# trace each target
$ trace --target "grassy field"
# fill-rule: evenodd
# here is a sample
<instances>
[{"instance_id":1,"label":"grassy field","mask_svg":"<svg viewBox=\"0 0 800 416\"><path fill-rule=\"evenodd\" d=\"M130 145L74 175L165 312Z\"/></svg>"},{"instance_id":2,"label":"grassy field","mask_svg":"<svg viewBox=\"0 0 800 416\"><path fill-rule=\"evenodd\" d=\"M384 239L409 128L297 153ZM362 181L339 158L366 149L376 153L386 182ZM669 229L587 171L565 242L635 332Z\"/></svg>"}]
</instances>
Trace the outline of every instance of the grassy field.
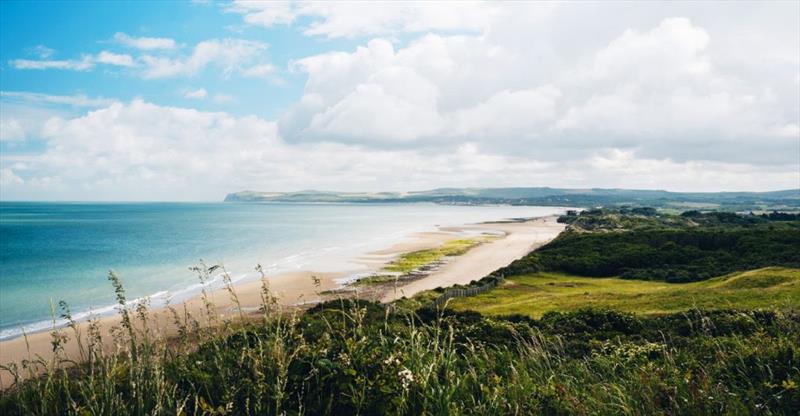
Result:
<instances>
[{"instance_id":1,"label":"grassy field","mask_svg":"<svg viewBox=\"0 0 800 416\"><path fill-rule=\"evenodd\" d=\"M708 309L734 308L739 309L778 308L800 308L800 269L770 267L740 273L736 273L700 282L678 284L655 281L627 280L616 278L595 278L579 277L556 273L541 273L511 277L500 287L480 295L452 300L450 306L457 310L472 310L491 315L521 314L537 318L549 311L570 311L588 307L605 308L641 314L658 314L684 311L696 307Z\"/></svg>"},{"instance_id":2,"label":"grassy field","mask_svg":"<svg viewBox=\"0 0 800 416\"><path fill-rule=\"evenodd\" d=\"M80 351L86 362L80 366L63 354L63 342L81 334L64 303L59 307L71 326L52 331L53 359L39 358L0 368L18 382L0 392L0 415L337 415L341 414L390 415L509 415L532 414L565 415L800 415L800 317L795 310L701 310L662 315L639 315L607 310L570 308L589 305L574 296L607 295L599 305L634 309L636 296L677 308L678 288L714 307L725 306L734 297L749 305L779 304L782 298L798 303L798 269L769 268L686 285L551 275L521 276L504 289L516 311L533 311L536 297L519 295L548 291L563 302L562 311L533 320L421 308L412 310L360 300L331 300L299 314L283 313L264 280L260 312L244 321L231 321L219 314L204 291L205 311L196 317L173 311L179 336L172 338L151 330L147 305L129 306L119 279L111 273L122 322L109 340L96 320L90 324ZM431 301L437 292L432 290L421 295ZM116 350L102 347L113 340ZM198 319L211 324L201 328Z\"/></svg>"}]
</instances>

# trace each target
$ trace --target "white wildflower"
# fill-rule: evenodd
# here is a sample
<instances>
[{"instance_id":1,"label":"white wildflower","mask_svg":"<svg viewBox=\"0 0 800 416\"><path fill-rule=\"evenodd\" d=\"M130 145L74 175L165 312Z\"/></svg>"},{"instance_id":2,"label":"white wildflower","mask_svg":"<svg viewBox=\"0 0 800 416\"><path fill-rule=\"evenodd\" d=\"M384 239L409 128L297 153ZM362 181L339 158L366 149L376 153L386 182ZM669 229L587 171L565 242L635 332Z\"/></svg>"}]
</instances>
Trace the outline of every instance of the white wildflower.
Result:
<instances>
[{"instance_id":1,"label":"white wildflower","mask_svg":"<svg viewBox=\"0 0 800 416\"><path fill-rule=\"evenodd\" d=\"M393 354L383 361L385 365L389 365L398 364L400 363L399 359Z\"/></svg>"},{"instance_id":2,"label":"white wildflower","mask_svg":"<svg viewBox=\"0 0 800 416\"><path fill-rule=\"evenodd\" d=\"M398 372L398 376L404 390L407 392L414 381L414 376L412 372L408 368L404 368Z\"/></svg>"},{"instance_id":3,"label":"white wildflower","mask_svg":"<svg viewBox=\"0 0 800 416\"><path fill-rule=\"evenodd\" d=\"M339 360L346 366L348 366L352 363L351 362L349 355L346 353L340 353L338 356Z\"/></svg>"}]
</instances>

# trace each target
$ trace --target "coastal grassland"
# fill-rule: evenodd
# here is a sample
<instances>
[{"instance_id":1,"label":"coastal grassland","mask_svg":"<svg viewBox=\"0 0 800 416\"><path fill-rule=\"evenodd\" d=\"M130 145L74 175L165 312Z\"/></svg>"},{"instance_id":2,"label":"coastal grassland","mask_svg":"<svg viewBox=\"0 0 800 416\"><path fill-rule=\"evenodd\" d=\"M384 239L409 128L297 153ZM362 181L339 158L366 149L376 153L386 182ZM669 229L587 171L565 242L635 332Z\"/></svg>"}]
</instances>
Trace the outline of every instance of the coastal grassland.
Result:
<instances>
[{"instance_id":1,"label":"coastal grassland","mask_svg":"<svg viewBox=\"0 0 800 416\"><path fill-rule=\"evenodd\" d=\"M383 269L390 272L408 273L414 271L450 256L459 256L492 237L476 237L461 239L451 240L444 243L440 246L434 248L414 251L402 254Z\"/></svg>"},{"instance_id":2,"label":"coastal grassland","mask_svg":"<svg viewBox=\"0 0 800 416\"><path fill-rule=\"evenodd\" d=\"M240 322L219 321L210 307L206 319L218 322L217 326L186 331L167 342L144 329L148 315L146 308L123 309L123 324L115 338L118 348L114 353L98 347L97 331L90 331L85 364L77 365L59 355L52 361L38 363L45 373L18 383L0 394L0 413L6 415L94 414L103 415L240 415L247 414L284 415L395 414L399 415L598 414L620 415L735 414L795 415L800 409L800 315L781 311L692 311L655 317L644 317L615 311L586 309L549 313L537 320L522 317L496 318L473 313L421 308L413 311L359 300L336 300L320 304L301 314L282 314L264 289L264 304L259 315ZM53 332L54 349L71 335L70 330ZM26 363L21 371L30 371L32 363Z\"/></svg>"},{"instance_id":3,"label":"coastal grassland","mask_svg":"<svg viewBox=\"0 0 800 416\"><path fill-rule=\"evenodd\" d=\"M0 393L0 414L191 415L251 414L282 415L394 414L403 415L707 415L800 415L800 269L789 265L797 257L784 249L793 243L795 224L784 223L737 224L749 218L697 216L661 219L644 210L635 219L623 218L623 226L644 225L635 231L600 218L580 220L594 228L569 231L550 244L558 248L543 256L544 248L470 286L506 279L504 285L472 298L455 299L444 310L429 306L446 289L436 289L387 305L355 299L331 300L302 312L279 309L264 280L260 312L230 321L220 317L206 295L203 316L192 317L175 311L176 338L149 330L147 305L128 305L120 282L112 275L122 322L110 343L90 324L79 362L65 358L62 348L65 337L79 336L75 326L52 332L53 360L36 359L0 369L15 376L16 383ZM626 278L571 274L546 267L568 264L568 255L584 268L613 266L613 270L639 267ZM462 250L468 243L456 248L402 258L394 266L410 271ZM712 259L767 242L735 265L763 264L730 272ZM710 274L692 283L670 283L669 276L700 271ZM713 227L714 238L692 233L695 228ZM611 239L573 240L574 236L611 235ZM205 266L198 271L202 282L211 274ZM239 304L228 279L228 289L235 305ZM69 310L62 304L62 314L69 320Z\"/></svg>"},{"instance_id":4,"label":"coastal grassland","mask_svg":"<svg viewBox=\"0 0 800 416\"><path fill-rule=\"evenodd\" d=\"M612 278L591 278L551 272L546 272L510 277L499 287L479 295L451 300L449 306L456 310L472 310L491 315L519 314L537 318L550 311L572 311L584 308L605 308L639 314L655 314L676 313L695 308L718 309L800 308L800 268L769 267L745 272L738 272L704 281L680 284L652 281Z\"/></svg>"},{"instance_id":5,"label":"coastal grassland","mask_svg":"<svg viewBox=\"0 0 800 416\"><path fill-rule=\"evenodd\" d=\"M398 414L402 415L591 414L744 414L793 415L800 411L800 315L790 310L688 310L681 313L645 316L606 309L579 309L545 313L539 320L518 315L507 318L420 307L409 299L390 307L361 300L340 299L319 304L301 314L280 310L264 282L261 305L259 313L231 321L221 317L204 292L206 307L201 317L173 311L178 335L170 338L151 329L147 304L128 305L120 280L110 276L119 300L121 324L106 341L94 322L83 335L75 324L51 333L55 355L51 360L37 359L1 368L17 380L0 393L0 415L94 414L99 415L189 415L254 414L275 415ZM769 269L702 283L737 290L762 290L796 284L797 270ZM62 354L65 338L82 336L81 359L78 363ZM570 278L556 275L540 277L554 283ZM62 316L72 323L67 305L60 304ZM208 278L211 268L198 268L202 280ZM228 279L229 295L239 304ZM603 279L572 278L597 283ZM110 342L116 349L102 348ZM664 285L658 282L631 282Z\"/></svg>"}]
</instances>

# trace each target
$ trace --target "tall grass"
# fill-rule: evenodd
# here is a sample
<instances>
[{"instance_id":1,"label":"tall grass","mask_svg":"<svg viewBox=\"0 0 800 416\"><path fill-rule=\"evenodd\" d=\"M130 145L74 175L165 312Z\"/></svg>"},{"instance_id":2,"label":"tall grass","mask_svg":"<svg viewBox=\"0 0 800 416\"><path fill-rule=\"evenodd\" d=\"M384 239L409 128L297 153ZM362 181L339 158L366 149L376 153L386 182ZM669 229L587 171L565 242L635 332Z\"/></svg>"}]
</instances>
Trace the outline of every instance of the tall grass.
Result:
<instances>
[{"instance_id":1,"label":"tall grass","mask_svg":"<svg viewBox=\"0 0 800 416\"><path fill-rule=\"evenodd\" d=\"M363 301L339 300L318 305L301 314L281 310L269 289L267 278L262 280L262 304L257 314L245 314L228 279L225 285L237 309L234 319L222 320L208 294L204 292L204 317L192 317L185 309L169 308L177 334L167 339L154 324L146 301L130 307L120 280L113 272L108 276L117 294L120 324L106 340L95 320L82 335L66 304L60 304L60 312L70 325L52 332L54 356L51 360L33 359L5 368L17 382L0 397L0 414L148 415L241 414L285 415L348 414L619 414L623 415L796 414L800 409L800 347L800 318L783 312L708 314L697 312L650 321L611 312L583 311L579 313L549 315L538 321L518 317L491 319L472 313L454 313L446 310L389 308ZM62 348L69 337L81 339L79 360L68 360ZM202 281L218 268L202 265L195 269Z\"/></svg>"}]
</instances>

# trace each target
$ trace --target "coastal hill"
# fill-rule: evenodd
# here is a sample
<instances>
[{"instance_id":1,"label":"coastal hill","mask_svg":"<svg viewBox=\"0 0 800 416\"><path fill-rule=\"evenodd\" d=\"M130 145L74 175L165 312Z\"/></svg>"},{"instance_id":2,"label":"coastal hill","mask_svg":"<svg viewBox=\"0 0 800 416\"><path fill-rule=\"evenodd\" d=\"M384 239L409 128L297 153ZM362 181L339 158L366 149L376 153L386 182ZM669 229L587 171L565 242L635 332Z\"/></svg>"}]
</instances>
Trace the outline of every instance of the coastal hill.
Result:
<instances>
[{"instance_id":1,"label":"coastal hill","mask_svg":"<svg viewBox=\"0 0 800 416\"><path fill-rule=\"evenodd\" d=\"M765 192L673 192L661 190L640 190L595 188L579 189L541 187L514 187L512 188L441 188L424 191L360 193L334 192L309 190L294 192L274 192L242 191L228 194L225 198L225 202L282 202L327 203L335 202L364 203L429 202L447 204L500 204L554 206L620 206L624 205L682 209L763 210L800 210L800 189L795 189Z\"/></svg>"}]
</instances>

